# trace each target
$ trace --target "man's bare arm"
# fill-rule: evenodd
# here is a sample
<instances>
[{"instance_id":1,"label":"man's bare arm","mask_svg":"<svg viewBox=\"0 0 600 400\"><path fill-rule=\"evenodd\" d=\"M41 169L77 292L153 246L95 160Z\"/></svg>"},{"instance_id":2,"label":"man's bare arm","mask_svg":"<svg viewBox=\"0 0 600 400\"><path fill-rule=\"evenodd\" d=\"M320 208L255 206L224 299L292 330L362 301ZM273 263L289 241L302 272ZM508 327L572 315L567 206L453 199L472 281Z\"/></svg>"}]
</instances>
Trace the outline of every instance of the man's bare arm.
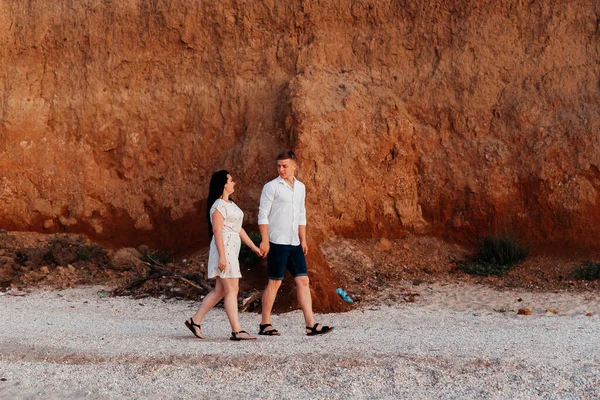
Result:
<instances>
[{"instance_id":1,"label":"man's bare arm","mask_svg":"<svg viewBox=\"0 0 600 400\"><path fill-rule=\"evenodd\" d=\"M268 232L268 224L262 224L260 225L259 226L259 231L261 235L261 242L259 248L260 250L263 254L264 259L267 255L270 249L269 237Z\"/></svg>"}]
</instances>

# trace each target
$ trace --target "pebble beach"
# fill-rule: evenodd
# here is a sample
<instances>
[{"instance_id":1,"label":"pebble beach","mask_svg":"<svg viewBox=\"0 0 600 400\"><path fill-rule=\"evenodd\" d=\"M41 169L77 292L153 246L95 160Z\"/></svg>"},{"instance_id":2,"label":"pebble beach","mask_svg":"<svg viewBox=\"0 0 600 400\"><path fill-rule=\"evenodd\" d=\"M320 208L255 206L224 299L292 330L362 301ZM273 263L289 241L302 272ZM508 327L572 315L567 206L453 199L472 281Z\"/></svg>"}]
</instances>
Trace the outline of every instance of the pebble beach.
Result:
<instances>
[{"instance_id":1,"label":"pebble beach","mask_svg":"<svg viewBox=\"0 0 600 400\"><path fill-rule=\"evenodd\" d=\"M0 399L177 399L181 398L346 399L391 399L408 398L431 399L600 399L600 295L593 293L530 293L459 284L431 284L409 289L417 299L412 303L364 304L347 313L318 315L317 321L336 326L332 333L316 337L305 337L301 312L295 311L274 316L273 325L283 333L280 337L260 337L255 341L234 342L229 340L229 327L223 308L215 308L202 323L206 341L194 338L182 323L196 310L197 302L150 298L138 299L106 296L108 289L94 286L55 291L35 290L25 293L8 292L0 294L0 309L4 311L0 328ZM259 314L245 313L240 315L242 326L251 333L257 333ZM520 308L530 309L530 315L518 315Z\"/></svg>"}]
</instances>

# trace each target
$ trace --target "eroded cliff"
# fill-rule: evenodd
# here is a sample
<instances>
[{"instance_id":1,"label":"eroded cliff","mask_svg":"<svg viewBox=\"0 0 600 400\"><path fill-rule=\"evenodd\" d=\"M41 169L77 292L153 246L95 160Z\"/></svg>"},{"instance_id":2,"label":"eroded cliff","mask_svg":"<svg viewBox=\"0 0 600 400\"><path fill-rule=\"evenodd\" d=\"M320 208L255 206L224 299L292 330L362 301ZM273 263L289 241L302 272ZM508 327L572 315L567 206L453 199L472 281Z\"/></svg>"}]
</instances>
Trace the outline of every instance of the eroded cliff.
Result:
<instances>
[{"instance_id":1,"label":"eroded cliff","mask_svg":"<svg viewBox=\"0 0 600 400\"><path fill-rule=\"evenodd\" d=\"M0 0L0 228L20 230L83 232L111 244L145 244L179 251L205 245L204 203L209 175L220 167L230 169L239 182L236 197L250 224L255 223L261 185L275 175L274 156L284 148L293 148L300 156L300 178L307 184L313 271L320 310L340 307L331 287L335 279L318 250L318 244L333 235L352 237L397 237L412 232L468 242L501 226L508 226L537 247L596 248L600 227L600 1L373 1L130 1L89 0L80 2Z\"/></svg>"}]
</instances>

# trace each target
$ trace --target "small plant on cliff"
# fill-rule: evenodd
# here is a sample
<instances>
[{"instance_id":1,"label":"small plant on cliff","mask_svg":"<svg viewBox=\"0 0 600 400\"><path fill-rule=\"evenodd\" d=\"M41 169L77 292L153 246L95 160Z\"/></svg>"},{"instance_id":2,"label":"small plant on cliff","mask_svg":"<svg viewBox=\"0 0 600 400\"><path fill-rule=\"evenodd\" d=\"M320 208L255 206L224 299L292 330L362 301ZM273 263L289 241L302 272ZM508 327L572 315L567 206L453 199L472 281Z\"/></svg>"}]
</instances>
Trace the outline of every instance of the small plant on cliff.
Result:
<instances>
[{"instance_id":1,"label":"small plant on cliff","mask_svg":"<svg viewBox=\"0 0 600 400\"><path fill-rule=\"evenodd\" d=\"M574 275L576 279L583 280L596 280L600 279L600 262L584 261L580 267L574 271Z\"/></svg>"},{"instance_id":2,"label":"small plant on cliff","mask_svg":"<svg viewBox=\"0 0 600 400\"><path fill-rule=\"evenodd\" d=\"M483 239L480 244L479 255L479 260L490 262L495 262L502 265L512 266L524 260L529 255L529 250L518 242L514 235L509 233L501 235L489 236Z\"/></svg>"},{"instance_id":3,"label":"small plant on cliff","mask_svg":"<svg viewBox=\"0 0 600 400\"><path fill-rule=\"evenodd\" d=\"M258 263L261 258L252 251L249 247L242 243L239 255L239 261L246 265L253 265ZM255 245L258 247L261 241L261 236L259 232L249 232L248 235Z\"/></svg>"},{"instance_id":4,"label":"small plant on cliff","mask_svg":"<svg viewBox=\"0 0 600 400\"><path fill-rule=\"evenodd\" d=\"M518 242L514 235L509 233L486 236L480 241L478 252L474 257L469 260L462 262L459 266L460 269L469 274L482 276L493 275L501 276L528 256L529 250Z\"/></svg>"}]
</instances>

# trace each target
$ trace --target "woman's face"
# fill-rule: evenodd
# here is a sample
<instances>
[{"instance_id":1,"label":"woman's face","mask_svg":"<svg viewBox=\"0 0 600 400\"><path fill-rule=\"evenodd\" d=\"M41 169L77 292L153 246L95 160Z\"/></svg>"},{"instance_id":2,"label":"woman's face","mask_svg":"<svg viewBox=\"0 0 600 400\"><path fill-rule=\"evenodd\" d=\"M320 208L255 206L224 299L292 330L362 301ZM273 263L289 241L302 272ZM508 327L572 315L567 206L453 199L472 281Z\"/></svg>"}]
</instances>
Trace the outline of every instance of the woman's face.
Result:
<instances>
[{"instance_id":1,"label":"woman's face","mask_svg":"<svg viewBox=\"0 0 600 400\"><path fill-rule=\"evenodd\" d=\"M234 191L235 183L233 180L231 175L229 173L227 176L227 182L224 187L224 194L231 195Z\"/></svg>"}]
</instances>

